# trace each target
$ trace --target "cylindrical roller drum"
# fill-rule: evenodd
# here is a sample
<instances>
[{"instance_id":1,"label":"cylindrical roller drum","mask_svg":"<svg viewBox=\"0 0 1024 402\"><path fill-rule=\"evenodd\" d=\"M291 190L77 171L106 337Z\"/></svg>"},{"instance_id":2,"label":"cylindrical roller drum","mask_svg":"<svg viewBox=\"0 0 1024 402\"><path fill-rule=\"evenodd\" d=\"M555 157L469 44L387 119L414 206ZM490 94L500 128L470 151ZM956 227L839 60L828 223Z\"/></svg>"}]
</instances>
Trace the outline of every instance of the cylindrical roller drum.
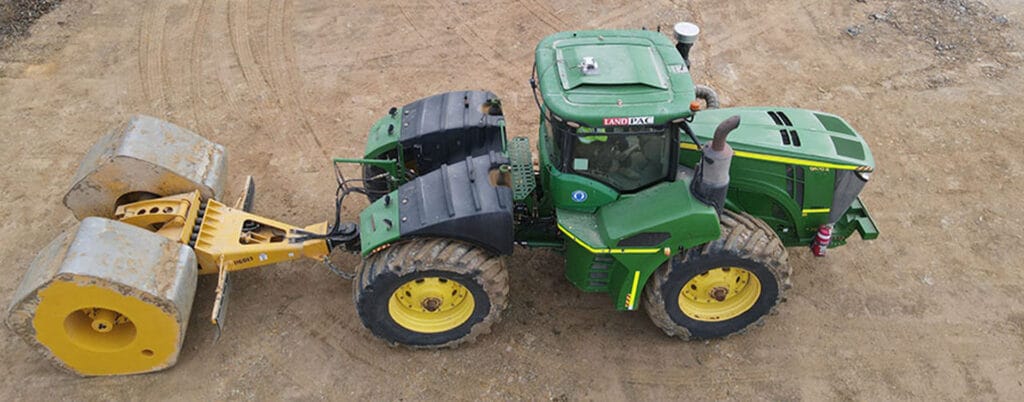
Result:
<instances>
[{"instance_id":1,"label":"cylindrical roller drum","mask_svg":"<svg viewBox=\"0 0 1024 402\"><path fill-rule=\"evenodd\" d=\"M133 374L161 370L175 364L185 335L196 286L197 268L194 252L187 247L140 228L107 219L90 217L52 241L33 261L17 291L8 313L7 324L26 341L62 367L81 375Z\"/></svg>"},{"instance_id":2,"label":"cylindrical roller drum","mask_svg":"<svg viewBox=\"0 0 1024 402\"><path fill-rule=\"evenodd\" d=\"M227 172L226 151L223 146L212 142L188 130L152 117L137 115L104 136L85 155L75 175L72 186L64 198L65 205L80 219L90 216L112 217L117 205L147 199L200 190L203 198L218 198L222 193Z\"/></svg>"}]
</instances>

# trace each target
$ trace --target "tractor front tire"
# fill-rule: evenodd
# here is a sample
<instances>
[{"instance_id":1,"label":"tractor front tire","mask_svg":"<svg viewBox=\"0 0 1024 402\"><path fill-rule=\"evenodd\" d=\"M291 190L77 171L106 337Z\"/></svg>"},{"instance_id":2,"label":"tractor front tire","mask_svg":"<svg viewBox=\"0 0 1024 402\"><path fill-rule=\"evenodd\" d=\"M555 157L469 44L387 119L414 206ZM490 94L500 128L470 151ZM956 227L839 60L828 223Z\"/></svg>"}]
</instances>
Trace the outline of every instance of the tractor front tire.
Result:
<instances>
[{"instance_id":1,"label":"tractor front tire","mask_svg":"<svg viewBox=\"0 0 1024 402\"><path fill-rule=\"evenodd\" d=\"M503 259L473 245L449 239L416 239L396 244L372 255L365 260L357 280L353 282L355 303L361 322L374 334L394 346L399 344L418 349L450 348L473 341L478 337L489 332L507 306L507 297L509 289L508 276Z\"/></svg>"},{"instance_id":2,"label":"tractor front tire","mask_svg":"<svg viewBox=\"0 0 1024 402\"><path fill-rule=\"evenodd\" d=\"M653 322L667 334L684 339L707 339L720 338L744 332L752 326L761 324L783 298L782 293L790 287L791 268L788 263L788 254L775 232L762 221L747 214L724 211L721 217L722 236L715 241L690 249L666 262L655 274L645 289L645 308Z\"/></svg>"}]
</instances>

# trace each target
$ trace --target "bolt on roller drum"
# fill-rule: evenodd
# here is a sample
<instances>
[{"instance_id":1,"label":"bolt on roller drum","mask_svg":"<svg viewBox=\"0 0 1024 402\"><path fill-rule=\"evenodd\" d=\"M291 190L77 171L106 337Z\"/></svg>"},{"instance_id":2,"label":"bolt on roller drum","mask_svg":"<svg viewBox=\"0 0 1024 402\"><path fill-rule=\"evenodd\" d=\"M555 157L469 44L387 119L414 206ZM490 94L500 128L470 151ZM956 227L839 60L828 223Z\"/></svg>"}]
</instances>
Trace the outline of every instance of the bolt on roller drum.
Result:
<instances>
[{"instance_id":1,"label":"bolt on roller drum","mask_svg":"<svg viewBox=\"0 0 1024 402\"><path fill-rule=\"evenodd\" d=\"M204 199L218 198L222 193L227 173L227 161L225 148L188 130L152 117L137 115L104 136L85 155L75 175L72 186L64 198L64 203L79 220L89 216L112 217L117 205L150 198L155 198L199 190Z\"/></svg>"},{"instance_id":2,"label":"bolt on roller drum","mask_svg":"<svg viewBox=\"0 0 1024 402\"><path fill-rule=\"evenodd\" d=\"M52 241L33 261L15 294L8 312L7 325L27 342L63 368L83 376L144 373L164 369L175 364L185 335L196 286L197 270L196 256L190 248L134 226L102 218L90 217Z\"/></svg>"}]
</instances>

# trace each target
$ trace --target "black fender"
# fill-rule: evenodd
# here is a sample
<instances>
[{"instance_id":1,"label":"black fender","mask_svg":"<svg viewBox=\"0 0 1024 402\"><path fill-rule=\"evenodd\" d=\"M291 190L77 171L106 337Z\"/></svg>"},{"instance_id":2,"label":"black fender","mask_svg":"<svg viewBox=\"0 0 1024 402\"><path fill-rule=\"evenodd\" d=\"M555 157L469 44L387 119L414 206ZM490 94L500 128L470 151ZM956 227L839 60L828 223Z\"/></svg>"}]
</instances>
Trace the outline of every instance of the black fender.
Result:
<instances>
[{"instance_id":1,"label":"black fender","mask_svg":"<svg viewBox=\"0 0 1024 402\"><path fill-rule=\"evenodd\" d=\"M512 210L513 206L512 189L499 179L501 166L510 163L504 155L492 151L482 156L468 157L455 163L445 164L402 185L398 190L400 230L399 239L418 237L439 237L456 239L479 246L497 255L508 255L513 253L514 230Z\"/></svg>"}]
</instances>

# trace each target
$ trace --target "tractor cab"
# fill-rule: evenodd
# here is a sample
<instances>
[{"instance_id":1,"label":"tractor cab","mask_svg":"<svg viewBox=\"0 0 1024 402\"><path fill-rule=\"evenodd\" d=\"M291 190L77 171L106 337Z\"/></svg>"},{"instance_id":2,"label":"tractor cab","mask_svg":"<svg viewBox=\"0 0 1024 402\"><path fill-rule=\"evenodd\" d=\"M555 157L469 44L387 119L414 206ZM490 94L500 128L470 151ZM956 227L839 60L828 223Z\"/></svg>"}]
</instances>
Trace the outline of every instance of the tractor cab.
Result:
<instances>
[{"instance_id":1,"label":"tractor cab","mask_svg":"<svg viewBox=\"0 0 1024 402\"><path fill-rule=\"evenodd\" d=\"M590 211L626 195L636 194L659 183L675 181L678 162L680 122L692 114L689 107L696 96L685 60L667 38L657 32L635 30L564 32L547 37L538 46L536 52L536 82L542 114L541 151L541 180L556 190L551 196L555 207Z\"/></svg>"}]
</instances>

